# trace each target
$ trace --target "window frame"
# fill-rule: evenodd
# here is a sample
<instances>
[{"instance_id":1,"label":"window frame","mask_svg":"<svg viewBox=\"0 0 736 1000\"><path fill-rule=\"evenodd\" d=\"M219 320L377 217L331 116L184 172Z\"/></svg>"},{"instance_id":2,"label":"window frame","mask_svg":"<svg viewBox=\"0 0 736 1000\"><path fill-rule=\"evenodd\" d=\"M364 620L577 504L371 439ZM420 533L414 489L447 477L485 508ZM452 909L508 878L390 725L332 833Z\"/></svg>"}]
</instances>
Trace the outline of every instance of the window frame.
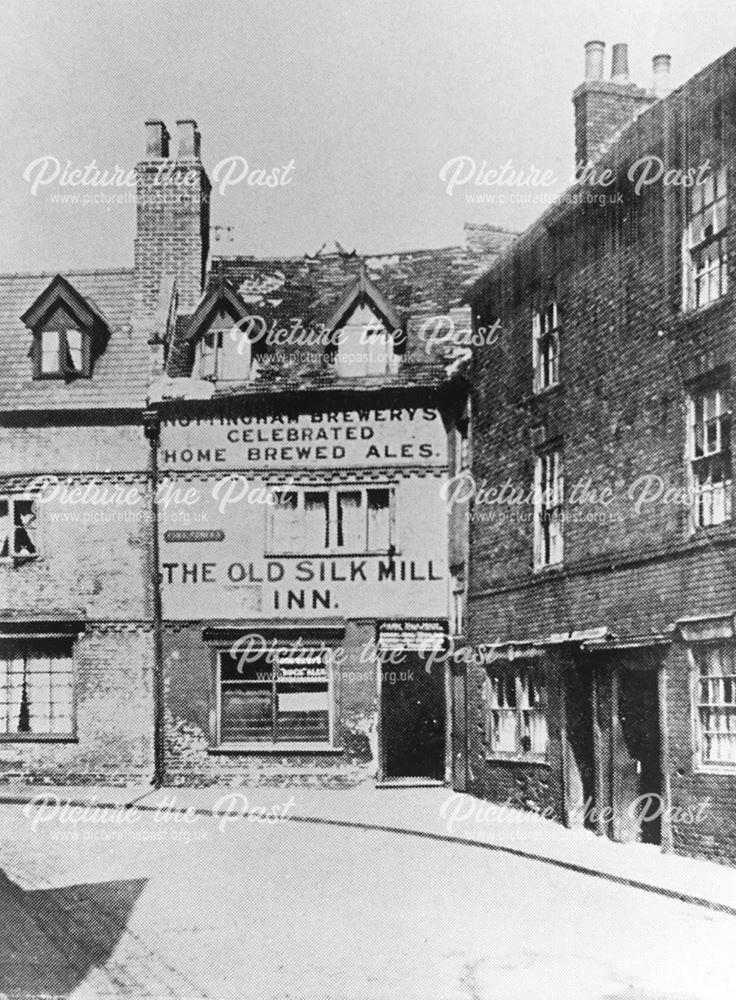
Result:
<instances>
[{"instance_id":1,"label":"window frame","mask_svg":"<svg viewBox=\"0 0 736 1000\"><path fill-rule=\"evenodd\" d=\"M232 741L224 742L222 738L222 689L221 664L223 655L231 655L232 645L217 645L212 650L212 662L213 692L211 726L213 750L225 752L299 752L340 751L335 742L337 716L336 707L337 673L332 649L323 642L317 640L305 642L301 647L301 652L316 651L323 653L326 673L328 724L328 740L315 742L273 739L277 734L276 694L278 682L277 664L273 660L273 651L290 653L288 639L268 646L271 663L265 666L270 666L271 706L271 739L260 741L253 740L240 742Z\"/></svg>"},{"instance_id":2,"label":"window frame","mask_svg":"<svg viewBox=\"0 0 736 1000\"><path fill-rule=\"evenodd\" d=\"M714 649L731 650L734 668L736 671L736 651L728 641L719 640L688 644L687 652L690 668L690 695L691 717L692 759L694 773L734 775L736 771L736 761L730 762L706 761L704 757L705 741L701 727L700 713L702 708L700 699L701 665L698 654ZM734 678L734 687L736 687L736 673L729 675L718 675L718 677ZM733 702L733 710L736 717L736 702ZM736 729L733 736L736 742Z\"/></svg>"},{"instance_id":3,"label":"window frame","mask_svg":"<svg viewBox=\"0 0 736 1000\"><path fill-rule=\"evenodd\" d=\"M91 377L91 332L80 324L72 326L57 322L51 325L39 325L34 332L34 380L67 380ZM44 370L44 336L53 333L58 337L58 367L48 371ZM72 362L72 349L69 342L69 333L79 334L79 349L81 368L77 369Z\"/></svg>"},{"instance_id":4,"label":"window frame","mask_svg":"<svg viewBox=\"0 0 736 1000\"><path fill-rule=\"evenodd\" d=\"M397 374L401 361L401 355L397 348L395 332L387 328L384 322L374 315L374 321L359 324L351 322L352 317L333 332L337 337L337 343L331 352L334 371L338 378L356 379L389 377ZM339 359L342 353L349 355L356 353L356 345L344 345L342 339L346 331L350 334L358 333L360 337L359 347L366 356L364 361L365 371L355 371L345 370ZM371 371L371 352L370 348L375 341L382 345L377 355L385 357L381 371Z\"/></svg>"},{"instance_id":5,"label":"window frame","mask_svg":"<svg viewBox=\"0 0 736 1000\"><path fill-rule=\"evenodd\" d=\"M691 388L686 399L686 471L689 494L689 530L691 534L730 523L733 516L733 479L731 433L731 422L732 412L728 406L727 388L721 384ZM720 520L713 520L713 475L711 470L720 461L729 474L724 473L722 494L724 515ZM710 494L711 521L702 521L699 512L700 500L706 493ZM718 448L708 450L708 427L715 425ZM702 469L708 470L710 477L710 488L703 488L697 472ZM707 401L710 397L715 397L715 415L706 419ZM703 422L696 422L697 407L699 402L703 411ZM701 432L701 455L695 455L698 448L698 428ZM728 438L728 447L723 446L724 437Z\"/></svg>"},{"instance_id":6,"label":"window frame","mask_svg":"<svg viewBox=\"0 0 736 1000\"><path fill-rule=\"evenodd\" d=\"M687 192L687 221L683 234L683 311L696 311L706 308L722 299L728 293L728 233L729 229L728 178L726 166L722 166L716 171L712 171L710 177ZM709 226L702 225L702 238L694 243L696 227L710 215L716 223L719 215L719 205L721 205L723 218L721 227L708 232ZM713 247L717 248L717 266L708 268L704 258ZM718 273L719 292L714 296L710 294L713 271ZM699 283L704 277L708 287L708 298L701 300L699 294ZM712 182L713 197L706 201L709 182ZM699 203L696 209L696 197Z\"/></svg>"},{"instance_id":7,"label":"window frame","mask_svg":"<svg viewBox=\"0 0 736 1000\"><path fill-rule=\"evenodd\" d=\"M548 763L550 742L548 711L548 678L542 665L534 661L527 661L516 664L504 663L495 668L492 664L484 667L483 692L484 713L483 718L483 728L486 759L540 763ZM492 746L492 725L491 712L505 710L491 705L492 683L492 676L503 678L510 676L514 677L515 705L505 711L514 712L515 722L515 750L501 750ZM544 721L546 739L543 751L531 749L525 750L521 747L523 721L522 716L523 712L538 713ZM534 675L542 678L541 691L541 705L537 708L523 707L521 695L523 691L522 675L525 671L531 680Z\"/></svg>"},{"instance_id":8,"label":"window frame","mask_svg":"<svg viewBox=\"0 0 736 1000\"><path fill-rule=\"evenodd\" d=\"M4 732L0 730L0 744L9 743L78 743L78 691L79 687L77 662L74 653L76 643L73 637L59 634L51 636L33 635L4 636L0 641L0 661L8 659L3 654L2 646L16 647L25 651L24 658L34 651L38 653L52 644L64 649L66 654L64 658L68 660L71 666L71 726L68 732L59 733L43 732ZM50 649L46 657L50 658Z\"/></svg>"},{"instance_id":9,"label":"window frame","mask_svg":"<svg viewBox=\"0 0 736 1000\"><path fill-rule=\"evenodd\" d=\"M297 494L297 511L301 515L302 525L299 543L292 549L276 545L275 532L276 505L269 506L266 536L266 556L332 556L386 555L397 552L396 541L396 488L393 484L373 483L339 483L326 486L322 484L276 485L269 486L269 492L274 495L283 494ZM365 548L335 545L338 529L338 494L361 492L361 506L365 535ZM320 550L305 544L304 537L304 499L306 494L327 494L327 545ZM368 494L373 491L388 493L388 545L384 548L369 547Z\"/></svg>"},{"instance_id":10,"label":"window frame","mask_svg":"<svg viewBox=\"0 0 736 1000\"><path fill-rule=\"evenodd\" d=\"M203 332L197 340L195 352L195 368L198 378L203 381L223 382L248 382L253 380L254 351L252 342L248 341L248 354L247 363L243 364L244 372L242 376L234 378L226 378L223 372L226 340L237 327L233 324L226 328L218 323ZM207 337L214 338L215 342L210 354L214 359L214 368L212 373L207 374L203 372L205 356L204 350ZM242 340L242 333L241 338L233 350L237 352L239 344Z\"/></svg>"},{"instance_id":11,"label":"window frame","mask_svg":"<svg viewBox=\"0 0 736 1000\"><path fill-rule=\"evenodd\" d=\"M535 310L532 317L532 349L533 389L534 393L544 392L560 384L561 350L561 337L562 329L557 299L550 301L543 309Z\"/></svg>"},{"instance_id":12,"label":"window frame","mask_svg":"<svg viewBox=\"0 0 736 1000\"><path fill-rule=\"evenodd\" d=\"M564 562L564 465L563 448L560 443L545 448L535 454L533 497L534 504L533 541L533 565L536 572L562 566ZM555 465L552 482L552 503L546 503L549 487L544 488L544 475L545 463L551 459ZM555 533L558 551L557 558L551 558L555 540ZM549 528L544 528L544 519L547 514ZM545 557L545 551L549 551L549 557ZM553 531L554 523L559 526Z\"/></svg>"},{"instance_id":13,"label":"window frame","mask_svg":"<svg viewBox=\"0 0 736 1000\"><path fill-rule=\"evenodd\" d=\"M35 542L35 552L31 554L19 554L10 551L6 556L0 554L0 565L22 563L39 558L41 552L40 533L40 515L38 497L29 492L0 492L0 501L7 501L9 509L8 513L11 523L10 530L14 539L16 529L15 520L15 504L19 502L30 502L34 507L35 526L33 530L33 535L31 540Z\"/></svg>"}]
</instances>

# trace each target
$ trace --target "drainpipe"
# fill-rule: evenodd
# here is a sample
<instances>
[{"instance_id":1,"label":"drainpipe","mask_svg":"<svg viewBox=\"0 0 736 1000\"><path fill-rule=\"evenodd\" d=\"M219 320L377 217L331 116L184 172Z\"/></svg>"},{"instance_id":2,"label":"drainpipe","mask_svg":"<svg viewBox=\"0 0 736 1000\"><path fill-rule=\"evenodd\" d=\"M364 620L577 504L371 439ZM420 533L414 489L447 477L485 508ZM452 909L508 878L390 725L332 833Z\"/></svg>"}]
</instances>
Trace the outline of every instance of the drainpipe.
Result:
<instances>
[{"instance_id":1,"label":"drainpipe","mask_svg":"<svg viewBox=\"0 0 736 1000\"><path fill-rule=\"evenodd\" d=\"M154 771L153 784L156 789L163 785L165 777L164 691L163 686L163 627L159 536L159 472L158 451L160 439L160 417L156 410L149 409L143 412L144 433L150 444L148 467L149 482L151 487L151 539L149 568L152 593L153 631L153 651L154 655L153 680Z\"/></svg>"}]
</instances>

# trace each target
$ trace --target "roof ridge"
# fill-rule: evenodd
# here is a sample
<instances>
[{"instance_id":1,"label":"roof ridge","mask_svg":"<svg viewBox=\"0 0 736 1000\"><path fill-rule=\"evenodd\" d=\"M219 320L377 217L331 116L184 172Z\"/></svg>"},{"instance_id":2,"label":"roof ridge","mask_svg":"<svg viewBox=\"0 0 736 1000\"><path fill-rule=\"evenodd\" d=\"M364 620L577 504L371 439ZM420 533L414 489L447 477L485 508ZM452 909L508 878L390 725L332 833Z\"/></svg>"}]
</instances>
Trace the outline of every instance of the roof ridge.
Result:
<instances>
[{"instance_id":1,"label":"roof ridge","mask_svg":"<svg viewBox=\"0 0 736 1000\"><path fill-rule=\"evenodd\" d=\"M83 268L68 270L59 269L44 271L28 271L0 272L0 280L18 278L51 278L61 275L62 277L77 276L87 276L121 274L132 275L134 272L134 266L128 267L93 268L87 269Z\"/></svg>"}]
</instances>

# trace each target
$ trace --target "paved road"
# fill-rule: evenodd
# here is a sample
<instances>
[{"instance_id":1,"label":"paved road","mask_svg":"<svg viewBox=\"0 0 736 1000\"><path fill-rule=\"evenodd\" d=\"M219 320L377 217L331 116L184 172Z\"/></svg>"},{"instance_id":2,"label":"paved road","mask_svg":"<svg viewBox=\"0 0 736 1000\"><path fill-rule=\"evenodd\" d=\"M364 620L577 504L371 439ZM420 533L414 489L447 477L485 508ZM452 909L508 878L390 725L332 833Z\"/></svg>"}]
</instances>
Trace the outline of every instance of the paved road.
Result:
<instances>
[{"instance_id":1,"label":"paved road","mask_svg":"<svg viewBox=\"0 0 736 1000\"><path fill-rule=\"evenodd\" d=\"M77 824L44 823L35 832L20 806L0 806L0 812L0 936L0 995L53 994L76 997L207 997L218 1000L494 1000L682 1000L734 997L736 918L535 862L463 846L380 832L306 824L230 822L222 831L216 819L196 816L191 824L155 822L152 814L141 814L135 823Z\"/></svg>"}]
</instances>

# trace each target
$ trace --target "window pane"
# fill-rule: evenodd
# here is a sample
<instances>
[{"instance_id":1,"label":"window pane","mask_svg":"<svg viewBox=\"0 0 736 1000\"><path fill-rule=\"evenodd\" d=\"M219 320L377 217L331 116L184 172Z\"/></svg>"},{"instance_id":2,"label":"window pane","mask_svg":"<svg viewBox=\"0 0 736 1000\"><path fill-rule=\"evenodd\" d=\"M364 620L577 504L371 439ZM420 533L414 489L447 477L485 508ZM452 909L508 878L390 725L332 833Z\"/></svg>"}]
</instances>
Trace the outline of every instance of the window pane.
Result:
<instances>
[{"instance_id":1,"label":"window pane","mask_svg":"<svg viewBox=\"0 0 736 1000\"><path fill-rule=\"evenodd\" d=\"M324 492L304 492L304 522L305 532L304 543L308 552L321 550L329 547L328 493Z\"/></svg>"},{"instance_id":2,"label":"window pane","mask_svg":"<svg viewBox=\"0 0 736 1000\"><path fill-rule=\"evenodd\" d=\"M58 331L50 330L41 332L41 371L44 373L58 373L61 367L60 360L60 335Z\"/></svg>"},{"instance_id":3,"label":"window pane","mask_svg":"<svg viewBox=\"0 0 736 1000\"><path fill-rule=\"evenodd\" d=\"M272 542L275 549L281 551L294 551L298 549L301 543L301 516L298 506L298 496L296 492L288 492L284 493L274 493L275 505L272 509Z\"/></svg>"},{"instance_id":4,"label":"window pane","mask_svg":"<svg viewBox=\"0 0 736 1000\"><path fill-rule=\"evenodd\" d=\"M30 499L15 499L13 503L14 523L14 555L21 557L37 555L35 540L36 518L34 500Z\"/></svg>"},{"instance_id":5,"label":"window pane","mask_svg":"<svg viewBox=\"0 0 736 1000\"><path fill-rule=\"evenodd\" d=\"M368 489L368 551L383 551L388 549L390 545L390 491L386 489Z\"/></svg>"},{"instance_id":6,"label":"window pane","mask_svg":"<svg viewBox=\"0 0 736 1000\"><path fill-rule=\"evenodd\" d=\"M364 551L366 544L366 534L365 513L362 502L362 495L360 491L341 492L337 493L337 546L353 551Z\"/></svg>"},{"instance_id":7,"label":"window pane","mask_svg":"<svg viewBox=\"0 0 736 1000\"><path fill-rule=\"evenodd\" d=\"M222 685L221 700L220 737L223 743L271 742L273 738L272 731L272 684L251 684L247 685L228 682Z\"/></svg>"},{"instance_id":8,"label":"window pane","mask_svg":"<svg viewBox=\"0 0 736 1000\"><path fill-rule=\"evenodd\" d=\"M66 335L69 358L70 365L74 371L79 372L83 371L83 336L81 331L73 329L67 331Z\"/></svg>"}]
</instances>

